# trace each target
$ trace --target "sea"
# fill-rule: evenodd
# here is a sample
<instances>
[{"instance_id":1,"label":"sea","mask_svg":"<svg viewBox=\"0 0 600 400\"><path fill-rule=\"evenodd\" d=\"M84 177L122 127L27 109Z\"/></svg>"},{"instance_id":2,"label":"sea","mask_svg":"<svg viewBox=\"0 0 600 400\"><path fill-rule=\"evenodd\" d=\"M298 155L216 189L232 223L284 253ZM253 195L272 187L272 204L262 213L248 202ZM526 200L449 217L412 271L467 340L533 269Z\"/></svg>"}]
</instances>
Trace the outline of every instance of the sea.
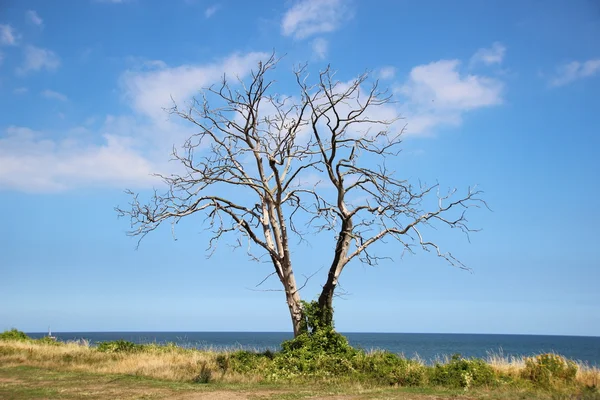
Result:
<instances>
[{"instance_id":1,"label":"sea","mask_svg":"<svg viewBox=\"0 0 600 400\"><path fill-rule=\"evenodd\" d=\"M551 352L585 363L591 366L600 367L600 337L572 336L481 334L393 333L343 333L348 339L351 345L366 350L385 350L412 358L417 357L428 364L459 353L462 357L472 357L485 358L492 353L506 357L519 357ZM159 344L174 343L180 347L219 350L233 350L238 349L258 351L271 350L278 350L282 341L290 339L294 336L288 332L52 332L59 341L75 341L85 338L92 346L104 341L125 340L140 344L155 343ZM28 333L33 338L43 337L48 333Z\"/></svg>"}]
</instances>

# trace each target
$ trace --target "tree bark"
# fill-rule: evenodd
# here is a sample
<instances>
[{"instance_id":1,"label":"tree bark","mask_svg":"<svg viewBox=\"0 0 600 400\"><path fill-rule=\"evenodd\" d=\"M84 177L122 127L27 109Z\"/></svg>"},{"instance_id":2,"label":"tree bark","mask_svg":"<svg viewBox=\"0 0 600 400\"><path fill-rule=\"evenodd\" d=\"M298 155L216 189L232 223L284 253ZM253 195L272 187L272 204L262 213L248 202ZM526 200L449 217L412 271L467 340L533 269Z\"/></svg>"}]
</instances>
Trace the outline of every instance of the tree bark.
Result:
<instances>
[{"instance_id":1,"label":"tree bark","mask_svg":"<svg viewBox=\"0 0 600 400\"><path fill-rule=\"evenodd\" d=\"M336 249L332 263L328 275L327 280L321 291L318 301L321 312L321 320L324 325L333 328L333 299L339 276L343 268L347 262L347 257L353 225L351 218L347 218L342 223L339 236L336 245ZM342 209L345 210L345 205L342 205Z\"/></svg>"},{"instance_id":2,"label":"tree bark","mask_svg":"<svg viewBox=\"0 0 600 400\"><path fill-rule=\"evenodd\" d=\"M286 295L286 302L287 302L293 327L294 337L296 337L304 331L305 327L303 323L303 316L301 299L296 284L293 272L291 266L284 271L283 283Z\"/></svg>"},{"instance_id":3,"label":"tree bark","mask_svg":"<svg viewBox=\"0 0 600 400\"><path fill-rule=\"evenodd\" d=\"M324 325L333 328L333 306L332 306L335 289L337 284L337 280L328 278L326 283L323 288L318 300L321 316L321 320Z\"/></svg>"},{"instance_id":4,"label":"tree bark","mask_svg":"<svg viewBox=\"0 0 600 400\"><path fill-rule=\"evenodd\" d=\"M293 327L294 337L296 337L305 331L305 326L303 323L303 316L301 302L300 297L297 293L293 294L289 293L286 293L286 299L290 313L291 318Z\"/></svg>"}]
</instances>

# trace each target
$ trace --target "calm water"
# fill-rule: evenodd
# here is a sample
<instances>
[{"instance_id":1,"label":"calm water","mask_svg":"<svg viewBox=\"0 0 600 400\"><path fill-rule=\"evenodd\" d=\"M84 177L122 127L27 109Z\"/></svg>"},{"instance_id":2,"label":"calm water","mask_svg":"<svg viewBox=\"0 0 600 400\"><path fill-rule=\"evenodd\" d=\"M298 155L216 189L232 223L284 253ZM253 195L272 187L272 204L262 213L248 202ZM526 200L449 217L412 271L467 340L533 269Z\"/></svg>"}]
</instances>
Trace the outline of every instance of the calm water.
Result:
<instances>
[{"instance_id":1,"label":"calm water","mask_svg":"<svg viewBox=\"0 0 600 400\"><path fill-rule=\"evenodd\" d=\"M527 356L544 352L553 352L561 354L571 359L583 361L595 366L600 366L600 337L560 336L515 335L459 334L376 333L345 333L351 344L367 350L380 349L403 354L408 357L418 355L427 362L440 356L458 353L466 357L485 357L488 352L502 353L506 356ZM182 347L225 349L237 348L254 350L277 349L282 341L292 338L292 333L269 332L92 332L54 332L54 336L63 341L82 339L87 339L93 344L100 342L121 339L139 343L163 343L173 342ZM30 336L37 338L45 335L45 333L31 333Z\"/></svg>"}]
</instances>

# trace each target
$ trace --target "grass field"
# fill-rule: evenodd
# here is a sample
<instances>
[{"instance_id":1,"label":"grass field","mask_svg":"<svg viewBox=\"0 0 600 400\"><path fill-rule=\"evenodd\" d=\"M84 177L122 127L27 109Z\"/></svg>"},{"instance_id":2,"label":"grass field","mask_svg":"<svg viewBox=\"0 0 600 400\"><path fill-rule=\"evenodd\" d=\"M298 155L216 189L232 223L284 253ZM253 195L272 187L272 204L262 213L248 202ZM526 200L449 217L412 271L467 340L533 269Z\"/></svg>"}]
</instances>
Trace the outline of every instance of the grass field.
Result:
<instances>
[{"instance_id":1,"label":"grass field","mask_svg":"<svg viewBox=\"0 0 600 400\"><path fill-rule=\"evenodd\" d=\"M2 367L0 369L0 399L166 399L288 399L404 399L408 400L481 399L598 399L593 396L578 396L566 393L560 394L543 391L534 391L522 389L477 389L469 392L439 388L394 388L366 387L361 385L316 383L310 384L255 383L225 383L219 382L204 385L169 381L124 374L106 374L72 371L65 371L25 366L15 367Z\"/></svg>"},{"instance_id":2,"label":"grass field","mask_svg":"<svg viewBox=\"0 0 600 400\"><path fill-rule=\"evenodd\" d=\"M579 365L572 381L566 382L551 377L551 385L540 385L523 378L527 360L490 356L486 362L493 370L493 384L469 385L462 387L443 387L432 378L428 378L414 387L391 384L358 375L301 375L284 379L269 379L270 358L251 356L248 362L241 362L248 354L202 351L184 349L173 346L148 346L132 351L101 351L84 343L55 344L51 342L0 340L0 399L263 399L416 399L572 399L591 400L600 399L599 389L600 373L598 369ZM379 359L380 355L364 355L366 360ZM380 364L373 363L373 368L380 368Z\"/></svg>"}]
</instances>

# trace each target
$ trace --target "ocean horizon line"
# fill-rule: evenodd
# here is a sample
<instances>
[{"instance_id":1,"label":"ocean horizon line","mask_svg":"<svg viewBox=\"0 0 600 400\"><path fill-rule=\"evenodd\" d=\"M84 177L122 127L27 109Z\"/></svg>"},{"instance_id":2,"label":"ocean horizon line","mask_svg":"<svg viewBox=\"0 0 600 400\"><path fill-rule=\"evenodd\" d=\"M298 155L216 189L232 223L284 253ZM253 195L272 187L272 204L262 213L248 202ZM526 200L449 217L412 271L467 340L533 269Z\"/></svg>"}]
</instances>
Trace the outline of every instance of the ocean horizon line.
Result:
<instances>
[{"instance_id":1,"label":"ocean horizon line","mask_svg":"<svg viewBox=\"0 0 600 400\"><path fill-rule=\"evenodd\" d=\"M473 336L477 335L482 336L536 336L559 337L577 337L600 338L600 335L570 334L540 333L480 333L458 332L403 332L381 331L337 331L342 334L371 334L430 335L469 335ZM56 331L52 330L53 333L69 334L78 333L112 333L110 334L121 333L133 334L140 333L168 333L172 334L181 333L249 333L286 334L293 335L293 331L264 331L242 330L68 330L64 331L60 330ZM43 331L26 331L27 334L42 334L47 333L47 329Z\"/></svg>"}]
</instances>

